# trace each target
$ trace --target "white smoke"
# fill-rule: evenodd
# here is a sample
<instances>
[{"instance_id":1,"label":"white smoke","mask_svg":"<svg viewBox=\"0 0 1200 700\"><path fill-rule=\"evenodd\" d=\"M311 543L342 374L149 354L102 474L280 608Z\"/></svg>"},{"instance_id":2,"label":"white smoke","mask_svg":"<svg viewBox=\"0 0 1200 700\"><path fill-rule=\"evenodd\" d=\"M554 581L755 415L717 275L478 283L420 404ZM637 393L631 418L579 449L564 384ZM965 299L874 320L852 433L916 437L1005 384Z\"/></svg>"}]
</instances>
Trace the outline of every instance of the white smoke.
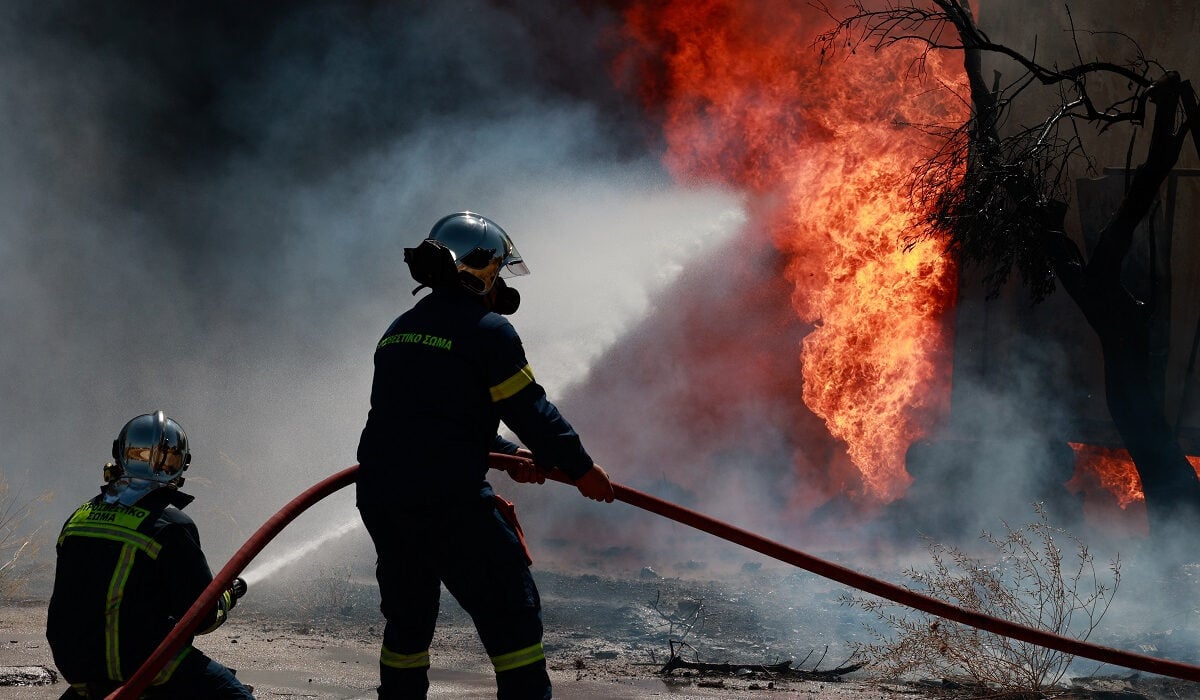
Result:
<instances>
[{"instance_id":1,"label":"white smoke","mask_svg":"<svg viewBox=\"0 0 1200 700\"><path fill-rule=\"evenodd\" d=\"M46 516L58 522L95 491L115 433L133 415L162 408L188 430L194 456L186 487L214 570L276 509L313 483L352 463L367 408L373 346L389 321L415 301L402 256L444 213L469 208L496 219L513 235L534 273L519 281L524 307L514 318L540 378L558 396L650 306L650 299L686 262L736 229L742 206L733 194L676 187L661 169L633 108L616 99L601 52L576 50L614 17L575 8L499 8L485 2L432 5L299 3L268 7L212 4L188 9L148 6L126 12L82 3L18 2L0 12L0 281L0 439L5 477L57 492ZM318 538L354 509L350 488L280 535L280 550Z\"/></svg>"}]
</instances>

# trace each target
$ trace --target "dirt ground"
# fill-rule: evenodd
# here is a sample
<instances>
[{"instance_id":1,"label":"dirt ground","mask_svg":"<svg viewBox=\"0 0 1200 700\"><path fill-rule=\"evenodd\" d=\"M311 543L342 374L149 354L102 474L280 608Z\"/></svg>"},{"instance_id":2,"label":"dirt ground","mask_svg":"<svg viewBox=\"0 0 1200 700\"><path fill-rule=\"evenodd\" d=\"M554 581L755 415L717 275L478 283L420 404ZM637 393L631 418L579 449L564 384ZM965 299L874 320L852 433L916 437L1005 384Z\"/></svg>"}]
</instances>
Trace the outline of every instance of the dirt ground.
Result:
<instances>
[{"instance_id":1,"label":"dirt ground","mask_svg":"<svg viewBox=\"0 0 1200 700\"><path fill-rule=\"evenodd\" d=\"M326 625L319 629L277 624L265 619L242 616L198 642L197 646L238 671L238 677L255 688L256 698L374 699L379 641L369 631L349 624ZM805 682L756 682L734 679L711 680L705 688L701 679L682 678L668 682L654 677L648 670L606 655L576 656L562 649L548 653L556 698L632 699L670 696L679 700L730 697L789 697L783 690L813 698L879 698L868 683L856 682L834 684ZM439 630L431 675L431 698L495 698L495 689L489 664L472 630L455 626ZM7 606L0 615L0 667L7 667L11 679L18 668L26 672L25 683L44 683L53 664L39 625L44 622L44 605ZM0 699L55 700L66 687L60 680L54 684L0 687Z\"/></svg>"},{"instance_id":2,"label":"dirt ground","mask_svg":"<svg viewBox=\"0 0 1200 700\"><path fill-rule=\"evenodd\" d=\"M747 666L790 662L793 669L824 672L853 664L853 644L864 639L862 613L838 602L841 592L834 584L802 572L750 569L716 580L661 575L649 569L614 577L583 573L538 572L547 631L545 645L556 698L623 699L670 697L678 700L724 698L748 700L802 697L817 700L860 700L903 697L971 697L932 680L899 685L879 682L864 670L812 681L794 675L738 670L714 675L679 669L666 676L660 674L674 641L680 659ZM197 639L197 647L230 667L263 698L374 699L381 628L373 581L348 570L326 570L303 581L254 587L222 629ZM44 635L45 601L34 597L0 606L0 699L56 700L66 687L56 676ZM446 594L432 651L431 698L490 698L495 692L490 664L468 618ZM1132 700L1200 697L1197 684L1170 682L1115 669L1111 675L1096 679L1072 697Z\"/></svg>"},{"instance_id":3,"label":"dirt ground","mask_svg":"<svg viewBox=\"0 0 1200 700\"><path fill-rule=\"evenodd\" d=\"M725 662L776 663L810 657L804 668L833 668L843 662L823 647L811 655L806 647L798 658L785 654L782 639L797 630L764 629L747 601L721 586L661 577L647 571L634 580L611 579L593 575L540 573L539 580L547 631L545 645L556 698L711 698L738 697L879 698L880 685L858 676L815 681L745 671L709 676L683 669L664 677L658 673L670 654L670 639L681 639L691 646L681 648L681 657ZM263 698L374 698L382 619L374 607L374 582L354 579L348 571L329 572L305 582L256 587L218 631L198 638L195 646L229 666ZM52 659L44 637L45 601L34 598L0 607L0 675L21 685L0 685L0 698L57 699L65 688L63 683L42 684L54 676ZM432 647L431 698L487 698L496 695L490 663L466 614L444 593L437 635Z\"/></svg>"}]
</instances>

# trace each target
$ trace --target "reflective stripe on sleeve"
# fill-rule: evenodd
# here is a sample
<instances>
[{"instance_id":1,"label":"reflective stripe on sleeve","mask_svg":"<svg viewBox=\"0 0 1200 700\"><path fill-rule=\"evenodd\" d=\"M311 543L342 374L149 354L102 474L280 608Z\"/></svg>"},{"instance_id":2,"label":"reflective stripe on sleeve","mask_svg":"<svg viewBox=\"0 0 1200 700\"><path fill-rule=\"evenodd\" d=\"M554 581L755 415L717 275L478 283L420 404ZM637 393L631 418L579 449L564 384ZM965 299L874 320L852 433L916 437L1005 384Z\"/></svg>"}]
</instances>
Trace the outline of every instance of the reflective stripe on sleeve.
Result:
<instances>
[{"instance_id":1,"label":"reflective stripe on sleeve","mask_svg":"<svg viewBox=\"0 0 1200 700\"><path fill-rule=\"evenodd\" d=\"M152 681L152 685L161 685L168 682L183 660L193 649L192 645L188 645L175 655L163 668Z\"/></svg>"},{"instance_id":2,"label":"reflective stripe on sleeve","mask_svg":"<svg viewBox=\"0 0 1200 700\"><path fill-rule=\"evenodd\" d=\"M428 668L430 665L429 649L412 654L401 654L393 651L382 645L380 655L380 663L391 668L402 669L407 669Z\"/></svg>"},{"instance_id":3,"label":"reflective stripe on sleeve","mask_svg":"<svg viewBox=\"0 0 1200 700\"><path fill-rule=\"evenodd\" d=\"M197 631L196 634L201 635L210 633L222 625L227 620L228 612L233 606L231 591L225 590L217 601L217 609L214 622L210 625L202 630Z\"/></svg>"},{"instance_id":4,"label":"reflective stripe on sleeve","mask_svg":"<svg viewBox=\"0 0 1200 700\"><path fill-rule=\"evenodd\" d=\"M530 384L534 382L534 376L530 365L527 364L513 375L496 385L491 387L489 391L493 402L498 402L514 395Z\"/></svg>"},{"instance_id":5,"label":"reflective stripe on sleeve","mask_svg":"<svg viewBox=\"0 0 1200 700\"><path fill-rule=\"evenodd\" d=\"M490 657L497 673L516 669L536 663L545 659L543 647L540 642L523 649L501 655Z\"/></svg>"}]
</instances>

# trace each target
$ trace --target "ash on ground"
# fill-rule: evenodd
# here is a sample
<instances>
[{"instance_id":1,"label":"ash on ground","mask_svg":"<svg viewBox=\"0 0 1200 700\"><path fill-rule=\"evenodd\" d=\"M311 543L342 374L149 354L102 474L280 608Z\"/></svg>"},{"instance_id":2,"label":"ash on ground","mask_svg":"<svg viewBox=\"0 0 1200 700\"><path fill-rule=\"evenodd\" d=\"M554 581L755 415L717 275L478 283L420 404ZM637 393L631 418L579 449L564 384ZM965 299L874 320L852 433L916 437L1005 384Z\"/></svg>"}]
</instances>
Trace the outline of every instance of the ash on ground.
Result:
<instances>
[{"instance_id":1,"label":"ash on ground","mask_svg":"<svg viewBox=\"0 0 1200 700\"><path fill-rule=\"evenodd\" d=\"M782 690L788 688L788 675L779 673L780 666L799 671L832 671L863 663L855 648L870 641L877 622L867 613L843 602L848 590L840 584L791 567L780 567L747 561L734 566L687 559L668 566L533 569L542 598L547 658L552 670L573 672L580 679L659 678L668 683L735 690ZM352 624L364 635L382 636L382 623L373 571L326 568L289 582L263 582L246 599L243 615L257 614L275 620L291 618L297 633ZM1120 669L1081 658L1072 664L1066 698L1200 698L1200 685ZM489 669L469 617L444 590L433 652L444 658L455 655L455 667ZM1190 634L1117 625L1091 641L1184 660L1197 651ZM892 683L875 680L868 668L828 679L832 685L842 680L877 683L877 688L916 695L972 697L971 689L941 678ZM693 664L727 667L724 672L678 668L665 675L662 671L674 655Z\"/></svg>"}]
</instances>

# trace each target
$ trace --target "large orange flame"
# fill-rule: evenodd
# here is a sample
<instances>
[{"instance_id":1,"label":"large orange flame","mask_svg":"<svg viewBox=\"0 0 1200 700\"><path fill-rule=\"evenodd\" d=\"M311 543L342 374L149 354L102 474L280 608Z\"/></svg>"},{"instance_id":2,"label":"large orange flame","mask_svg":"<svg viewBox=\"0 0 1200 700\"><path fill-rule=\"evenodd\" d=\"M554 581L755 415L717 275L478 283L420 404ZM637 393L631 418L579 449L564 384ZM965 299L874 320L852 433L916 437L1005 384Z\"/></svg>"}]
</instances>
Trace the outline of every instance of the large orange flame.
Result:
<instances>
[{"instance_id":1,"label":"large orange flame","mask_svg":"<svg viewBox=\"0 0 1200 700\"><path fill-rule=\"evenodd\" d=\"M954 299L956 269L938 244L926 241L906 249L902 242L914 215L904 183L932 143L910 124L960 123L967 117L965 104L943 86L960 82L961 69L937 55L927 56L925 77L912 75L922 47L899 46L873 54L864 52L823 64L812 42L828 20L802 4L781 1L681 0L638 5L627 12L627 30L654 69L641 74L642 94L663 117L667 165L679 179L724 182L777 204L754 223L785 257L793 308L801 319L815 328L802 342L803 401L845 445L868 498L884 503L902 495L910 480L903 463L909 443L928 432L948 407L951 334L945 316Z\"/></svg>"}]
</instances>

